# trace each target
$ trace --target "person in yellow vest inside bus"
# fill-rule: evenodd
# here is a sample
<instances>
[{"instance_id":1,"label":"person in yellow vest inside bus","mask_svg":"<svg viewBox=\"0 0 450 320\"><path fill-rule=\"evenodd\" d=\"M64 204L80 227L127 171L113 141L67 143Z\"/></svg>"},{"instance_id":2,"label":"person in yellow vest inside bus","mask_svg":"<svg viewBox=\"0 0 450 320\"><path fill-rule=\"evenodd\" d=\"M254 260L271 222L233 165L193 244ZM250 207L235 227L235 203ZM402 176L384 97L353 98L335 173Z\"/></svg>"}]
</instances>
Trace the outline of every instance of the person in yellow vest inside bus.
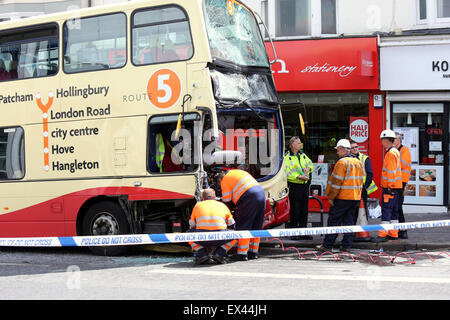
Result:
<instances>
[{"instance_id":1,"label":"person in yellow vest inside bus","mask_svg":"<svg viewBox=\"0 0 450 320\"><path fill-rule=\"evenodd\" d=\"M401 223L405 222L405 219L403 211L404 194L405 188L408 183L410 177L411 171L411 156L410 151L408 147L402 144L402 133L395 132L396 137L394 141L394 146L399 150L400 154L400 163L402 179L402 191L399 196L399 214L398 221ZM408 238L406 230L400 230L398 233L398 237L402 239L406 239Z\"/></svg>"},{"instance_id":2,"label":"person in yellow vest inside bus","mask_svg":"<svg viewBox=\"0 0 450 320\"><path fill-rule=\"evenodd\" d=\"M155 137L155 144L156 154L155 158L156 164L160 172L170 172L181 171L183 170L182 161L179 157L177 153L169 142L162 133L157 133ZM171 160L173 156L176 161Z\"/></svg>"},{"instance_id":3,"label":"person in yellow vest inside bus","mask_svg":"<svg viewBox=\"0 0 450 320\"><path fill-rule=\"evenodd\" d=\"M325 193L328 196L330 207L329 215L327 225L328 227L345 225L354 225L354 213L358 206L361 199L361 194L363 186L365 173L361 161L354 155L350 151L351 146L349 140L345 139L340 139L335 147L339 158L334 167L331 175L329 179ZM338 234L327 234L324 239L323 244L316 246L316 250L322 252L331 251ZM345 233L341 243L340 251L346 252L351 248L354 236L354 233Z\"/></svg>"},{"instance_id":4,"label":"person in yellow vest inside bus","mask_svg":"<svg viewBox=\"0 0 450 320\"><path fill-rule=\"evenodd\" d=\"M402 179L400 161L400 152L395 148L394 143L396 137L394 131L388 129L381 132L380 138L383 146L386 150L383 165L380 184L382 191L381 207L382 213L381 218L382 220L381 224L398 223L399 207L399 197L402 191ZM392 239L398 239L398 230L380 230L378 233L378 237L373 240L376 242L383 242Z\"/></svg>"},{"instance_id":5,"label":"person in yellow vest inside bus","mask_svg":"<svg viewBox=\"0 0 450 320\"><path fill-rule=\"evenodd\" d=\"M369 195L377 190L378 188L373 180L373 171L370 158L366 155L359 152L359 146L355 141L351 141L351 153L357 157L361 162L365 171L364 182L361 197L363 199L366 215L368 211L367 199ZM357 238L353 241L369 241L371 238ZM355 212L355 225L358 217L359 208L357 208Z\"/></svg>"},{"instance_id":6,"label":"person in yellow vest inside bus","mask_svg":"<svg viewBox=\"0 0 450 320\"><path fill-rule=\"evenodd\" d=\"M284 158L289 189L290 217L289 228L306 228L308 215L309 193L310 178L314 168L313 163L307 155L301 151L302 147L302 142L298 136L293 136L289 141L289 149ZM296 236L290 238L293 240L311 240L313 236Z\"/></svg>"},{"instance_id":7,"label":"person in yellow vest inside bus","mask_svg":"<svg viewBox=\"0 0 450 320\"><path fill-rule=\"evenodd\" d=\"M208 232L225 231L229 229L234 229L235 222L229 209L224 203L216 200L215 190L208 188L202 192L202 201L197 203L193 210L189 221L190 231L197 232ZM218 263L222 264L226 263L225 257L229 250L236 244L237 240L210 240L212 241L189 242L195 255L195 264L199 265L208 263L211 259ZM214 250L211 256L208 253L208 248L212 248Z\"/></svg>"},{"instance_id":8,"label":"person in yellow vest inside bus","mask_svg":"<svg viewBox=\"0 0 450 320\"><path fill-rule=\"evenodd\" d=\"M222 202L231 202L236 205L236 209L234 213L234 218L236 222L236 230L261 230L263 226L265 212L266 200L264 189L260 185L248 172L238 169L233 169L222 171L219 177L218 183L220 183L222 194ZM233 260L238 261L246 261L249 259L257 259L259 250L260 238L238 239L237 255L229 257Z\"/></svg>"}]
</instances>

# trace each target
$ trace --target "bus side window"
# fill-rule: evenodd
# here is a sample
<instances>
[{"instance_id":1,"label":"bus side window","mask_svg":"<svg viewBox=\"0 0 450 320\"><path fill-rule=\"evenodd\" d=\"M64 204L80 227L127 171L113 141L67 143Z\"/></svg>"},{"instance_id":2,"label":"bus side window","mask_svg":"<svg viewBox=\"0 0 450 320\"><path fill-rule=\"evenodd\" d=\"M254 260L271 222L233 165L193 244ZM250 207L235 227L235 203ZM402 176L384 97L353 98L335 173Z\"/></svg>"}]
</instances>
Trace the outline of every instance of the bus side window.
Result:
<instances>
[{"instance_id":1,"label":"bus side window","mask_svg":"<svg viewBox=\"0 0 450 320\"><path fill-rule=\"evenodd\" d=\"M25 164L24 153L24 132L22 128L18 127L12 128L4 128L0 129L0 180L21 179L24 177L25 170L24 169Z\"/></svg>"},{"instance_id":2,"label":"bus side window","mask_svg":"<svg viewBox=\"0 0 450 320\"><path fill-rule=\"evenodd\" d=\"M151 117L149 121L148 134L148 162L148 170L153 173L176 172L188 172L195 171L198 166L196 159L195 152L199 151L194 148L196 136L195 135L195 127L201 124L200 117L197 113L185 114L182 128L179 130L179 136L175 138L178 116L177 114L158 116Z\"/></svg>"},{"instance_id":3,"label":"bus side window","mask_svg":"<svg viewBox=\"0 0 450 320\"><path fill-rule=\"evenodd\" d=\"M58 30L56 25L47 25L43 26L36 26L32 29L22 30L8 30L0 31L0 60L3 60L3 66L0 62L0 81L50 76L54 75L58 72L59 64L59 49ZM1 69L5 70L2 73Z\"/></svg>"},{"instance_id":4,"label":"bus side window","mask_svg":"<svg viewBox=\"0 0 450 320\"><path fill-rule=\"evenodd\" d=\"M97 70L120 68L124 66L126 62L126 16L122 13L115 13L106 15L81 18L80 28L71 28L67 20L63 27L63 54L64 58L63 63L63 68L66 73L72 73Z\"/></svg>"},{"instance_id":5,"label":"bus side window","mask_svg":"<svg viewBox=\"0 0 450 320\"><path fill-rule=\"evenodd\" d=\"M133 13L132 22L132 32L133 64L138 65L179 61L187 60L191 58L193 53L193 47L188 18L186 14L180 7L174 6L139 10Z\"/></svg>"}]
</instances>

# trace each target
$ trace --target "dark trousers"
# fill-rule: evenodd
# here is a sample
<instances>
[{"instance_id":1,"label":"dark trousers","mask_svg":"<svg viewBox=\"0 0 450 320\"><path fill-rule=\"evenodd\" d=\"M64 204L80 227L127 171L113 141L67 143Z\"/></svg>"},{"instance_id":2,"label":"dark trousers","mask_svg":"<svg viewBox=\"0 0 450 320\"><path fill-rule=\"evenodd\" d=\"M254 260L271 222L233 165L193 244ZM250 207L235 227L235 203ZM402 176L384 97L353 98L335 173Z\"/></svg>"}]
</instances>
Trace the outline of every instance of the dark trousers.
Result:
<instances>
[{"instance_id":1,"label":"dark trousers","mask_svg":"<svg viewBox=\"0 0 450 320\"><path fill-rule=\"evenodd\" d=\"M236 223L236 230L261 230L263 227L265 212L265 208L266 202L265 193L262 187L258 185L252 187L241 196L236 204L237 208L234 214L234 218ZM246 255L249 251L257 255L259 248L260 238L253 238L249 239L238 239L237 255Z\"/></svg>"},{"instance_id":2,"label":"dark trousers","mask_svg":"<svg viewBox=\"0 0 450 320\"><path fill-rule=\"evenodd\" d=\"M399 220L399 197L402 192L402 189L391 189L390 194L387 188L383 188L381 202L382 216L381 218L382 222L389 222L393 220Z\"/></svg>"},{"instance_id":3,"label":"dark trousers","mask_svg":"<svg viewBox=\"0 0 450 320\"><path fill-rule=\"evenodd\" d=\"M236 205L236 210L233 216L236 223L236 230L261 230L263 226L264 220L266 200L265 195L264 189L259 185L251 188L244 193L239 199Z\"/></svg>"},{"instance_id":4,"label":"dark trousers","mask_svg":"<svg viewBox=\"0 0 450 320\"><path fill-rule=\"evenodd\" d=\"M405 220L402 205L403 207L404 198L404 194L405 188L407 183L403 182L403 186L401 191L399 195L398 206L398 221L401 223L405 222Z\"/></svg>"},{"instance_id":5,"label":"dark trousers","mask_svg":"<svg viewBox=\"0 0 450 320\"><path fill-rule=\"evenodd\" d=\"M290 217L289 228L306 228L307 226L308 213L309 195L309 183L306 184L288 183L289 190L290 212Z\"/></svg>"},{"instance_id":6,"label":"dark trousers","mask_svg":"<svg viewBox=\"0 0 450 320\"><path fill-rule=\"evenodd\" d=\"M345 225L344 226L350 225L354 225L354 213L359 204L360 200L348 200L334 199L334 206L330 207L327 225L328 227ZM326 234L322 245L330 250L333 246L338 234ZM345 248L351 248L353 242L354 234L352 233L344 233L343 239L341 245Z\"/></svg>"}]
</instances>

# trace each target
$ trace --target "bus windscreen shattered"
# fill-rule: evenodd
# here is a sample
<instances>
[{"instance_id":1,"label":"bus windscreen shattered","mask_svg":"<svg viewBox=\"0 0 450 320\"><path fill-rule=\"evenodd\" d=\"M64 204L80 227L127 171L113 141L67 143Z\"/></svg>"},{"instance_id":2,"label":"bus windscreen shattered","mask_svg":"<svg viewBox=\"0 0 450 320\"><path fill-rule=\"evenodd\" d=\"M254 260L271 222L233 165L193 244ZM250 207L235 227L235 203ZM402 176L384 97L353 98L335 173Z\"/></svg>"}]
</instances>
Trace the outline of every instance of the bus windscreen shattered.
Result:
<instances>
[{"instance_id":1,"label":"bus windscreen shattered","mask_svg":"<svg viewBox=\"0 0 450 320\"><path fill-rule=\"evenodd\" d=\"M237 65L244 66L261 67L270 68L269 63L263 40L256 20L253 14L240 3L236 1L214 0L205 0L204 4L205 20L212 57L216 59L229 62Z\"/></svg>"},{"instance_id":2,"label":"bus windscreen shattered","mask_svg":"<svg viewBox=\"0 0 450 320\"><path fill-rule=\"evenodd\" d=\"M219 150L239 151L242 155L242 159L239 164L241 169L249 172L253 176L258 179L268 178L277 172L281 163L280 158L281 151L280 134L278 128L279 119L276 112L265 112L258 108L251 110L244 108L237 108L233 110L218 110L219 138L217 141L217 146Z\"/></svg>"},{"instance_id":3,"label":"bus windscreen shattered","mask_svg":"<svg viewBox=\"0 0 450 320\"><path fill-rule=\"evenodd\" d=\"M247 102L256 100L268 104L269 107L278 108L278 101L273 88L270 83L267 75L258 73L247 75L240 73L224 73L213 69L210 71L214 86L214 95L217 101L219 101L220 105L224 105L236 103L243 101Z\"/></svg>"}]
</instances>

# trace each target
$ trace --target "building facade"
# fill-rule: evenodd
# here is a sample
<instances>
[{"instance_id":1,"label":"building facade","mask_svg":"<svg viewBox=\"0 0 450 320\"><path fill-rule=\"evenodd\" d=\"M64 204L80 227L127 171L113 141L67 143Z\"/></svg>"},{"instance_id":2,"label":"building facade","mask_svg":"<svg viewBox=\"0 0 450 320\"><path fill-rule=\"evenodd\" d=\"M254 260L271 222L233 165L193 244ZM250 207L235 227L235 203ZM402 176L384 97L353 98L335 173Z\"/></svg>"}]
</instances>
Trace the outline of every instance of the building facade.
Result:
<instances>
[{"instance_id":1,"label":"building facade","mask_svg":"<svg viewBox=\"0 0 450 320\"><path fill-rule=\"evenodd\" d=\"M413 169L410 181L406 189L406 210L417 210L417 206L429 205L428 209L446 212L449 204L449 118L450 73L448 64L450 60L450 0L324 0L318 1L303 0L249 1L260 14L267 27L264 31L267 40L272 39L279 61L272 66L277 89L284 107L284 117L287 137L300 133L296 113L301 112L307 121L304 150L316 163L321 172L331 167L335 160L333 143L343 137L357 140L372 160L375 182L379 185L384 151L379 141L381 131L388 128L401 132L413 155ZM311 192L320 194L325 178L317 173L313 178ZM267 42L268 53L272 51L271 44ZM364 129L364 123L368 124L367 133ZM379 197L379 191L373 196Z\"/></svg>"},{"instance_id":2,"label":"building facade","mask_svg":"<svg viewBox=\"0 0 450 320\"><path fill-rule=\"evenodd\" d=\"M383 151L379 139L380 132L387 127L403 133L405 141L411 149L413 157L413 173L406 191L405 203L413 205L430 205L429 209L447 211L450 197L449 139L450 77L450 0L244 0L261 18L267 28L261 28L266 38L269 55L274 59L269 39L273 39L278 61L271 66L282 104L287 138L301 133L297 114L302 112L307 124L303 150L316 162L320 172L315 173L311 192L318 194L323 193L323 181L336 159L334 143L341 138L356 139L371 158L375 176L375 183L379 184ZM62 0L42 1L20 0L0 0L0 21L65 10L123 2L128 0ZM379 197L378 191L373 197Z\"/></svg>"},{"instance_id":3,"label":"building facade","mask_svg":"<svg viewBox=\"0 0 450 320\"><path fill-rule=\"evenodd\" d=\"M404 144L410 147L412 159L412 175L406 188L405 203L449 206L449 119L450 97L450 35L442 35L384 37L380 39L380 87L386 94L386 117L387 125L404 134Z\"/></svg>"}]
</instances>

